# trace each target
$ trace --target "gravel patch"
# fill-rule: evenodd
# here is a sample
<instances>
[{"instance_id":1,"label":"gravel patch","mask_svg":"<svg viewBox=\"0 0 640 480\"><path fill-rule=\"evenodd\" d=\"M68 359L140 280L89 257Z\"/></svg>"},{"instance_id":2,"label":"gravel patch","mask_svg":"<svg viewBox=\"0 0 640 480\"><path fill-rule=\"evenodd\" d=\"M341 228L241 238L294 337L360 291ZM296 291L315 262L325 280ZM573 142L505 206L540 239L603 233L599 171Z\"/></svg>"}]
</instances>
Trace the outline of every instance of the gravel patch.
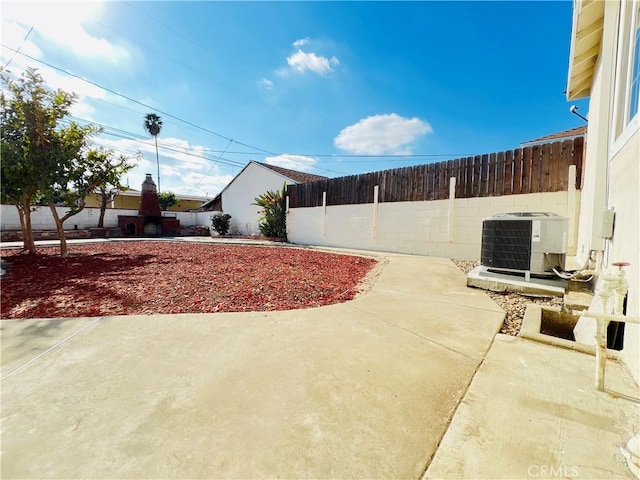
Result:
<instances>
[{"instance_id":1,"label":"gravel patch","mask_svg":"<svg viewBox=\"0 0 640 480\"><path fill-rule=\"evenodd\" d=\"M540 305L558 307L563 308L564 302L563 297L530 297L516 293L506 292L495 292L487 290L485 291L506 313L505 318L499 333L515 336L519 334L522 325L522 321L528 304L532 303ZM481 263L477 262L451 259L452 261L460 270L466 274Z\"/></svg>"}]
</instances>

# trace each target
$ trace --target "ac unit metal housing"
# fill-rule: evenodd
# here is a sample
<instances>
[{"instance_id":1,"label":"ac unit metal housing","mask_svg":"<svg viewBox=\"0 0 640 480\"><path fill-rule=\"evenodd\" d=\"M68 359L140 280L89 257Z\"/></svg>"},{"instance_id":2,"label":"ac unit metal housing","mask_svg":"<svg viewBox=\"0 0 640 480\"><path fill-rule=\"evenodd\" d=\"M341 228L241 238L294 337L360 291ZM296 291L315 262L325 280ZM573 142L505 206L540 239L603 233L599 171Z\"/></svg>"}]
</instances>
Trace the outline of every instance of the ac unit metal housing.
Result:
<instances>
[{"instance_id":1,"label":"ac unit metal housing","mask_svg":"<svg viewBox=\"0 0 640 480\"><path fill-rule=\"evenodd\" d=\"M520 272L527 274L552 275L554 268L564 269L566 260L569 219L552 213L538 212L521 212L519 213L500 213L483 220L481 255L481 264L489 269Z\"/></svg>"}]
</instances>

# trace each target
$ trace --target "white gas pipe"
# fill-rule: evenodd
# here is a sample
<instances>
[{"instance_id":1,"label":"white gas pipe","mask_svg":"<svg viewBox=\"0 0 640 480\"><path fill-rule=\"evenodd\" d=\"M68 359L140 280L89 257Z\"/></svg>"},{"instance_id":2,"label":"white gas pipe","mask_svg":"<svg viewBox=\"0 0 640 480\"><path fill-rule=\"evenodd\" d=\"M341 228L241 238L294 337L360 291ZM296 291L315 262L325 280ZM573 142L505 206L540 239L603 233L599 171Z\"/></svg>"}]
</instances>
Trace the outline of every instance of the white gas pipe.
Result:
<instances>
[{"instance_id":1,"label":"white gas pipe","mask_svg":"<svg viewBox=\"0 0 640 480\"><path fill-rule=\"evenodd\" d=\"M574 314L595 319L597 323L596 338L596 365L595 386L600 391L604 391L607 339L607 328L611 320L612 321L631 323L636 323L640 324L640 317L630 317L623 314L624 299L627 293L628 285L625 274L624 267L629 266L628 262L617 262L612 265L619 268L617 274L609 274L602 277L600 282L601 286L595 293L600 300L602 305L602 313L597 313L589 311L573 311ZM614 302L613 309L609 308L610 297L614 297Z\"/></svg>"}]
</instances>

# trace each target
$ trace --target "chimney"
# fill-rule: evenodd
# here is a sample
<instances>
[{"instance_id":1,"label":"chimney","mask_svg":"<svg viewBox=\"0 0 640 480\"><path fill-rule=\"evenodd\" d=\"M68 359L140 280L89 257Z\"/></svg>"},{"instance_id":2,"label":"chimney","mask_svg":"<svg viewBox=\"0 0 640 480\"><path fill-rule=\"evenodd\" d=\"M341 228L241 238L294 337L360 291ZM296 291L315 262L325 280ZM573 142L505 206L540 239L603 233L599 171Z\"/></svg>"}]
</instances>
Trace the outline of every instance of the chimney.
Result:
<instances>
[{"instance_id":1,"label":"chimney","mask_svg":"<svg viewBox=\"0 0 640 480\"><path fill-rule=\"evenodd\" d=\"M161 215L161 210L158 198L157 190L151 174L147 173L141 189L141 197L139 209L139 215L147 216L160 217Z\"/></svg>"}]
</instances>

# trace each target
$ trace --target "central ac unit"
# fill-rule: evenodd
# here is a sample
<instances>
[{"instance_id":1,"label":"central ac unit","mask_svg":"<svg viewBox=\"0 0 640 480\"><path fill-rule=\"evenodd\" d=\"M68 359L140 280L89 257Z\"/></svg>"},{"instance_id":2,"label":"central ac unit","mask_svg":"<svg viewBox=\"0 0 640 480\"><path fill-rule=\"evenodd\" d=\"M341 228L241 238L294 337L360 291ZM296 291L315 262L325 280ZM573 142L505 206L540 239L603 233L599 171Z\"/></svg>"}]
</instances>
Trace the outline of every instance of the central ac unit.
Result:
<instances>
[{"instance_id":1,"label":"central ac unit","mask_svg":"<svg viewBox=\"0 0 640 480\"><path fill-rule=\"evenodd\" d=\"M520 272L527 274L547 275L552 274L554 268L563 270L565 266L568 232L568 218L562 217L552 213L539 213L523 212L521 213L503 213L487 218L483 221L481 256L481 264L489 269Z\"/></svg>"}]
</instances>

